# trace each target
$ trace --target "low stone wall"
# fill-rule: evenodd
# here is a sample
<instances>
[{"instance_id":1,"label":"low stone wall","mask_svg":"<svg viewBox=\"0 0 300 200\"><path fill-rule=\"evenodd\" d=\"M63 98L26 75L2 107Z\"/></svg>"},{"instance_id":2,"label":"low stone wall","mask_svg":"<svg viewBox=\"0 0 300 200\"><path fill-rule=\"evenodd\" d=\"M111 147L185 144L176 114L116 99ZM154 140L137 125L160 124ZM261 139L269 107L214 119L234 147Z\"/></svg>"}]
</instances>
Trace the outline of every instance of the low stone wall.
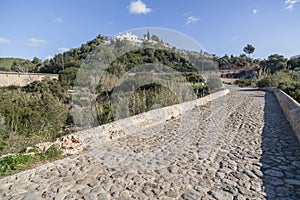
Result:
<instances>
[{"instance_id":1,"label":"low stone wall","mask_svg":"<svg viewBox=\"0 0 300 200\"><path fill-rule=\"evenodd\" d=\"M47 74L29 73L21 73L3 72L1 73L0 74L0 87L13 85L20 86L25 86L34 81L39 80L39 81L44 79L47 77L49 77L51 79L58 79L58 75L56 74Z\"/></svg>"},{"instance_id":2,"label":"low stone wall","mask_svg":"<svg viewBox=\"0 0 300 200\"><path fill-rule=\"evenodd\" d=\"M270 87L266 87L268 88L264 88L264 90L271 91L276 97L284 113L291 125L300 143L300 104L284 92L281 90L276 88Z\"/></svg>"},{"instance_id":3,"label":"low stone wall","mask_svg":"<svg viewBox=\"0 0 300 200\"><path fill-rule=\"evenodd\" d=\"M162 124L169 120L177 117L183 113L187 111L191 110L199 106L204 105L213 100L217 99L230 93L230 90L226 89L192 101L186 102L179 104L158 109L153 110L123 119L107 124L86 130L80 131L77 134L81 141L87 144L95 143L95 141L112 140L116 138L122 137L124 135L129 134L134 131L144 129L156 125ZM88 142L92 140L94 142Z\"/></svg>"}]
</instances>

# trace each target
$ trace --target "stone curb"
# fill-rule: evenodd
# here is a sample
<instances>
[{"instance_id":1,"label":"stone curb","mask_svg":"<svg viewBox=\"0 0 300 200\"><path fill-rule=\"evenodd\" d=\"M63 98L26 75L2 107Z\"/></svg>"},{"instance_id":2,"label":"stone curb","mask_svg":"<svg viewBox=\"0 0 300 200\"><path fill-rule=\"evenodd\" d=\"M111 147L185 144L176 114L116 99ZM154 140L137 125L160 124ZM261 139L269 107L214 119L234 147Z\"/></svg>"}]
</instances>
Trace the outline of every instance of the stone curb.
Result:
<instances>
[{"instance_id":1,"label":"stone curb","mask_svg":"<svg viewBox=\"0 0 300 200\"><path fill-rule=\"evenodd\" d=\"M261 89L272 92L276 97L284 113L292 127L297 137L299 142L300 142L300 104L280 89L272 87L265 87Z\"/></svg>"}]
</instances>

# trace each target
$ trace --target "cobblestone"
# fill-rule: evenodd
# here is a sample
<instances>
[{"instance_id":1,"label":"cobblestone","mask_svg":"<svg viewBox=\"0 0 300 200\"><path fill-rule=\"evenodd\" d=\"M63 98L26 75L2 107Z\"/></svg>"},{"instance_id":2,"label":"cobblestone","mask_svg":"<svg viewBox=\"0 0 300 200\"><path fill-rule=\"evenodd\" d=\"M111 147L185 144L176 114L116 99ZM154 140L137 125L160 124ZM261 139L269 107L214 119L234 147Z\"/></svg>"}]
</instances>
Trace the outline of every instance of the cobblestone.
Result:
<instances>
[{"instance_id":1,"label":"cobblestone","mask_svg":"<svg viewBox=\"0 0 300 200\"><path fill-rule=\"evenodd\" d=\"M179 117L149 128L140 130L109 141L95 141L89 144L89 148L85 152L26 171L0 180L0 199L54 199L217 199L300 199L300 146L273 93L249 89L234 91L225 97L213 101L205 106L187 112Z\"/></svg>"}]
</instances>

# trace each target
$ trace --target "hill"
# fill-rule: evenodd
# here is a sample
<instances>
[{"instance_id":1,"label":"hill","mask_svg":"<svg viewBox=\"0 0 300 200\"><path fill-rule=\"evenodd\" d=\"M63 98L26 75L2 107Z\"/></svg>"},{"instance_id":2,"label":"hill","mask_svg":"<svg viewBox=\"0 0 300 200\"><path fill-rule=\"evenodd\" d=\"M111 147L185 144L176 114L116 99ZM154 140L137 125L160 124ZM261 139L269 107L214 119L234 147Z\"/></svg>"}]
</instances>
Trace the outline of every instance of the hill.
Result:
<instances>
[{"instance_id":1,"label":"hill","mask_svg":"<svg viewBox=\"0 0 300 200\"><path fill-rule=\"evenodd\" d=\"M136 43L123 39L109 38L99 34L96 38L66 52L55 55L52 59L42 62L38 57L32 60L14 59L2 59L2 63L6 62L5 66L12 66L6 70L43 72L59 74L59 80L51 80L35 81L24 87L13 86L0 88L0 141L0 154L19 151L27 146L31 146L36 143L50 141L82 126L76 122L71 109L77 107L80 114L85 115L86 101L90 100L88 96L74 94L73 98L70 93L70 89L78 93L74 86L74 82L78 76L79 69L83 71L87 61L93 61L94 66L102 66L100 61L103 56L110 55L112 59L105 71L105 75L96 81L91 73L88 77L83 76L83 84L85 91L92 91L96 101L95 110L97 115L92 118L82 116L82 120L88 119L95 126L117 120L120 116L115 114L118 110L115 101L117 96L130 94L121 104L126 103L129 115L135 115L156 108L176 104L183 101L188 100L189 96L178 93L191 91L193 99L205 95L209 92L213 92L212 88L220 88L221 81L216 79L211 84L207 84L203 77L197 73L200 64L205 64L207 70L212 64L208 54L204 55L200 52L194 52L179 50L169 47L161 42L155 37L157 41L143 40L137 45L144 45L137 48ZM117 94L115 92L122 82L131 86L124 89ZM162 82L153 82L151 74ZM161 71L161 66L167 66L169 71ZM138 70L146 66L146 74ZM90 87L88 80L94 83L95 87ZM118 50L126 48L128 51L123 52ZM127 115L120 115L121 119ZM159 68L150 68L155 65ZM168 74L162 77L160 74ZM128 72L133 75L127 76ZM98 59L93 60L94 56ZM123 81L124 77L128 79Z\"/></svg>"}]
</instances>

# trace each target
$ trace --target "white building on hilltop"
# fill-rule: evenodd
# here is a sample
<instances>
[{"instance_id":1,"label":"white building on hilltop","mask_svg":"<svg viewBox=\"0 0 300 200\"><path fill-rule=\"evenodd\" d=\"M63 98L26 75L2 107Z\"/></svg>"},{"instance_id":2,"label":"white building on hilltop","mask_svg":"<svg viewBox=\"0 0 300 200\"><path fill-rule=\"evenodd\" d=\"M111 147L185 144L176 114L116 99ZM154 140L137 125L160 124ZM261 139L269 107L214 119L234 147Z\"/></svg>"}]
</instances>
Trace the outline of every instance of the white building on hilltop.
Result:
<instances>
[{"instance_id":1,"label":"white building on hilltop","mask_svg":"<svg viewBox=\"0 0 300 200\"><path fill-rule=\"evenodd\" d=\"M118 34L116 37L116 39L121 40L127 40L133 43L139 43L139 44L143 42L139 37L135 35L130 32L126 32L128 33Z\"/></svg>"}]
</instances>

